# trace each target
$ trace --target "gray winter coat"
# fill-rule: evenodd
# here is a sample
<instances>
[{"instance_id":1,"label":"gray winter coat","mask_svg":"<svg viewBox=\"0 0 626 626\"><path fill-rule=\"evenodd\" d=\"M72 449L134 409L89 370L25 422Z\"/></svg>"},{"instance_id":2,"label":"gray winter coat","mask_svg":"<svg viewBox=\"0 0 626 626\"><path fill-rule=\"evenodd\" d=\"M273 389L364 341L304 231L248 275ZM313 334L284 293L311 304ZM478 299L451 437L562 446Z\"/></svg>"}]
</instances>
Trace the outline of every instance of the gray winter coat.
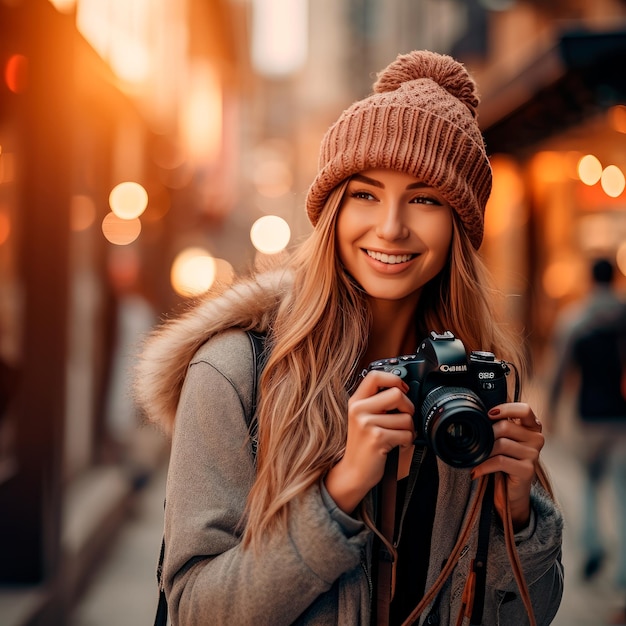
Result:
<instances>
[{"instance_id":1,"label":"gray winter coat","mask_svg":"<svg viewBox=\"0 0 626 626\"><path fill-rule=\"evenodd\" d=\"M248 337L240 330L228 330L212 338L198 349L188 368L177 411L166 494L164 584L173 625L279 625L298 624L353 626L370 624L371 582L369 578L371 533L363 524L339 510L321 485L314 486L290 507L288 534L274 538L257 556L241 547L239 523L255 472L245 419L252 399L253 361ZM530 525L516 536L516 542L539 626L551 623L560 603L563 585L561 558L562 517L560 511L539 486L532 491L532 511ZM454 469L438 460L440 482L427 584L432 585L456 541L473 487L468 470ZM483 625L520 626L528 622L506 551L502 529L496 520L491 531ZM449 624L456 619L468 568L476 548L474 536L440 595L440 624Z\"/></svg>"}]
</instances>

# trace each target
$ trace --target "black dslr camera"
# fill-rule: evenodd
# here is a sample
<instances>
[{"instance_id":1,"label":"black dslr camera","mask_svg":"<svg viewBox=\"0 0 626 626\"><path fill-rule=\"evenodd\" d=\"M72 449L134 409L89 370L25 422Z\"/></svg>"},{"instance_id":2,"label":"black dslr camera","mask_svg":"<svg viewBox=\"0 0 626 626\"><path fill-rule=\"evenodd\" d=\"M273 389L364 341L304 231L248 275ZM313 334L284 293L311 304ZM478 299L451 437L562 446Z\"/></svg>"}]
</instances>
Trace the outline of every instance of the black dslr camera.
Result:
<instances>
[{"instance_id":1,"label":"black dslr camera","mask_svg":"<svg viewBox=\"0 0 626 626\"><path fill-rule=\"evenodd\" d=\"M433 331L428 338L424 339L415 354L405 355L372 362L364 373L371 370L380 370L393 373L401 377L409 386L408 396L415 405L414 421L417 434L416 445L427 445L446 463L455 467L472 467L484 461L490 454L494 443L493 426L487 414L488 409L507 401L507 385L506 376L511 372L507 362L497 360L492 352L474 351L467 355L463 343L449 331L439 335Z\"/></svg>"}]
</instances>

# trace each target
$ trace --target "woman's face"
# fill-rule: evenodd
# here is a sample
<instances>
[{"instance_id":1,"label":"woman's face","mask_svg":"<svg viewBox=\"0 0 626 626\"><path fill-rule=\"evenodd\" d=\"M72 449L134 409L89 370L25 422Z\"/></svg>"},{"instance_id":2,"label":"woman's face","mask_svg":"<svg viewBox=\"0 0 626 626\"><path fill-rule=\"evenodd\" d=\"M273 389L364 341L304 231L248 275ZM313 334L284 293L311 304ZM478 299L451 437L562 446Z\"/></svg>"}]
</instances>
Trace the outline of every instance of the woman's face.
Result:
<instances>
[{"instance_id":1,"label":"woman's face","mask_svg":"<svg viewBox=\"0 0 626 626\"><path fill-rule=\"evenodd\" d=\"M453 233L452 209L437 190L424 184L409 174L383 168L366 170L353 176L347 187L337 220L336 235L339 256L346 269L371 298L396 301L419 298L422 287L442 270L447 260Z\"/></svg>"}]
</instances>

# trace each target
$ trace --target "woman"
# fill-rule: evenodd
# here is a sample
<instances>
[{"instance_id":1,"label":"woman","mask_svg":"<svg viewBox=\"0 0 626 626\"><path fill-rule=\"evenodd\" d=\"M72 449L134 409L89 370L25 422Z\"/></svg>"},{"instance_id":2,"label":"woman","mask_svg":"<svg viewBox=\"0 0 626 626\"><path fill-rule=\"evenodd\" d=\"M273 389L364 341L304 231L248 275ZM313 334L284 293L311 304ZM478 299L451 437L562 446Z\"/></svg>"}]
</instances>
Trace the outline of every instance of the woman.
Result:
<instances>
[{"instance_id":1,"label":"woman","mask_svg":"<svg viewBox=\"0 0 626 626\"><path fill-rule=\"evenodd\" d=\"M538 482L541 426L528 404L507 401L490 410L495 442L489 458L472 468L453 468L426 449L421 462L414 453L414 408L403 379L385 370L360 374L373 360L413 353L430 331L452 330L468 350L490 350L498 357L518 364L518 339L494 318L493 294L476 251L482 242L484 209L491 189L491 170L476 119L476 86L462 65L447 56L419 50L401 56L379 75L372 95L346 109L322 140L318 174L307 195L307 213L315 229L294 255L290 268L242 281L217 298L204 300L184 315L160 328L146 346L138 373L138 399L149 415L174 430L166 499L164 582L173 624L369 624L382 609L375 603L375 523L369 516L391 450L399 450L398 479L404 480L413 465L422 464L405 512L396 523L396 539L403 519L403 540L399 543L390 623L402 623L435 582L453 550L481 477L499 471L490 528L482 624L523 624L528 620L507 550L502 519L510 519L537 624L550 624L562 596L561 515L551 496ZM420 614L429 623L469 623L463 612L463 594L477 540L474 528L450 575ZM269 357L255 395L251 346L242 328L266 332ZM252 453L245 416L258 399L258 452Z\"/></svg>"}]
</instances>

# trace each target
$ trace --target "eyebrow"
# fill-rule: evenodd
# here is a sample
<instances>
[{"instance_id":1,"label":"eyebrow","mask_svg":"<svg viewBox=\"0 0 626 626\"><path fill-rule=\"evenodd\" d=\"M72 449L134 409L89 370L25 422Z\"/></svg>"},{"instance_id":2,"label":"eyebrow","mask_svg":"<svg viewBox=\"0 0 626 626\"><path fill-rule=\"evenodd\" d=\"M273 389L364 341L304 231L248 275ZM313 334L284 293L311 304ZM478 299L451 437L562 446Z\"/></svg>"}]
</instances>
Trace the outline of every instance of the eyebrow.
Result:
<instances>
[{"instance_id":1,"label":"eyebrow","mask_svg":"<svg viewBox=\"0 0 626 626\"><path fill-rule=\"evenodd\" d=\"M385 188L384 184L380 181L366 176L362 174L356 174L352 175L352 180L355 180L361 182L383 189ZM425 183L421 182L410 183L406 188L407 190L428 187Z\"/></svg>"}]
</instances>

